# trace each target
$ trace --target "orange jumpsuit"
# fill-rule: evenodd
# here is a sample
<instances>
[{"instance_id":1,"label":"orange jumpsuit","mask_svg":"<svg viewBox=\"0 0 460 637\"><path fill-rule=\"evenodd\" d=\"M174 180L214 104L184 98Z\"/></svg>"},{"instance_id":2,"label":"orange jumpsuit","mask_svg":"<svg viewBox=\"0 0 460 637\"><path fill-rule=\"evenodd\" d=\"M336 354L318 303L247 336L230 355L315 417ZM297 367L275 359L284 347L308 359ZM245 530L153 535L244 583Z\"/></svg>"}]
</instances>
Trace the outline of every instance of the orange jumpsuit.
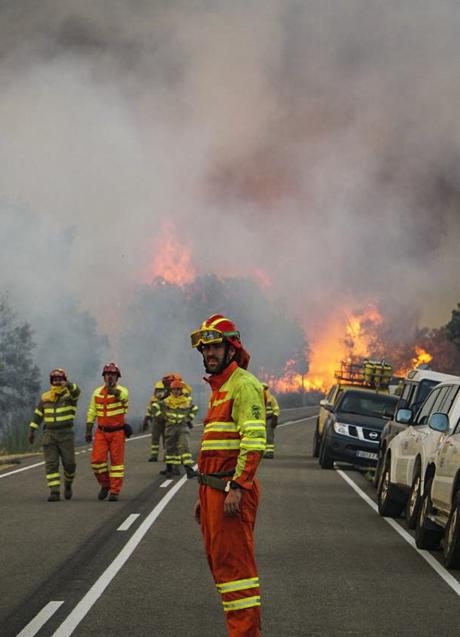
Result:
<instances>
[{"instance_id":1,"label":"orange jumpsuit","mask_svg":"<svg viewBox=\"0 0 460 637\"><path fill-rule=\"evenodd\" d=\"M87 423L93 423L97 419L97 429L95 433L91 457L91 465L96 478L101 486L109 488L111 493L119 494L124 479L124 460L125 438L124 426L128 405L128 389L118 384L115 389L120 392L118 396L108 394L108 389L105 385L96 389L93 393L88 410ZM110 456L110 470L108 463L108 456Z\"/></svg>"},{"instance_id":2,"label":"orange jumpsuit","mask_svg":"<svg viewBox=\"0 0 460 637\"><path fill-rule=\"evenodd\" d=\"M201 528L208 560L217 589L221 595L229 637L258 637L260 633L260 596L259 581L254 555L253 532L259 498L259 487L254 475L265 448L265 411L263 394L260 382L251 374L233 362L221 374L211 376L207 379L212 389L208 414L206 418L198 464L200 474L227 473L228 477L222 477L223 481L233 480L241 486L242 494L239 513L232 517L224 515L224 501L227 493L201 483L199 491Z\"/></svg>"}]
</instances>

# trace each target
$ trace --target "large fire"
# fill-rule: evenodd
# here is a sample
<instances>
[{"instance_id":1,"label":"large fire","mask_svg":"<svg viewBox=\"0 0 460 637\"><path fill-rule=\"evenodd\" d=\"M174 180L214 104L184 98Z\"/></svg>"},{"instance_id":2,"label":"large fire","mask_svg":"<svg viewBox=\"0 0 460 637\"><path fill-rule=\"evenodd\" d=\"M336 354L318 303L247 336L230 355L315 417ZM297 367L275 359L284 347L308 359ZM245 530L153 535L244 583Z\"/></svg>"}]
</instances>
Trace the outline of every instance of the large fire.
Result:
<instances>
[{"instance_id":1,"label":"large fire","mask_svg":"<svg viewBox=\"0 0 460 637\"><path fill-rule=\"evenodd\" d=\"M149 283L159 279L175 285L182 286L192 282L195 278L197 273L193 265L191 247L180 240L176 233L172 224L165 224L160 235L153 243L154 256L151 265L147 268L146 279Z\"/></svg>"}]
</instances>

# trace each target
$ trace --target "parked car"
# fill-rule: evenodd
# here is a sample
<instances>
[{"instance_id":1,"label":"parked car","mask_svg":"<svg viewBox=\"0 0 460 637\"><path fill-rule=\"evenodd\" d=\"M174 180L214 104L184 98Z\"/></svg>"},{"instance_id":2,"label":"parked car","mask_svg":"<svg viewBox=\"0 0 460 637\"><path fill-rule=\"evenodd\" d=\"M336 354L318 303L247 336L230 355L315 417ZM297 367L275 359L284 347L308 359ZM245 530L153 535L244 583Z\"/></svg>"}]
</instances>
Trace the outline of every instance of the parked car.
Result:
<instances>
[{"instance_id":1,"label":"parked car","mask_svg":"<svg viewBox=\"0 0 460 637\"><path fill-rule=\"evenodd\" d=\"M415 417L411 409L405 408L399 409L396 415L396 422L407 425L405 429L391 440L386 450L379 482L377 496L379 513L383 516L398 517L405 507L406 522L409 528L415 528L424 489L424 481L429 460L439 443L442 433L430 425L433 415L441 412L452 416L451 422L456 423L460 414L460 402L456 400L460 390L460 377L454 377L455 380L438 384L428 395Z\"/></svg>"},{"instance_id":2,"label":"parked car","mask_svg":"<svg viewBox=\"0 0 460 637\"><path fill-rule=\"evenodd\" d=\"M442 373L427 369L414 369L409 372L407 376L403 381L399 393L399 398L395 413L402 408L410 408L414 415L415 415L433 387L444 381L454 380L458 377L451 375ZM373 481L374 486L377 487L379 482L380 476L383 466L383 459L389 444L394 437L408 427L408 423L404 422L398 422L395 417L388 421L383 430L380 439L377 463Z\"/></svg>"},{"instance_id":3,"label":"parked car","mask_svg":"<svg viewBox=\"0 0 460 637\"><path fill-rule=\"evenodd\" d=\"M438 412L433 415L430 422L430 427L439 433L440 437L439 443L429 461L424 478L424 491L416 528L416 543L419 548L436 548L443 537L443 550L444 562L448 568L460 569L460 392L456 399L454 408L448 413Z\"/></svg>"},{"instance_id":4,"label":"parked car","mask_svg":"<svg viewBox=\"0 0 460 637\"><path fill-rule=\"evenodd\" d=\"M340 394L334 405L328 405L328 415L325 423L319 451L319 465L325 469L332 469L335 461L346 462L356 466L372 466L376 464L378 446L381 432L387 420L392 417L398 398L369 388L348 386L341 389Z\"/></svg>"},{"instance_id":5,"label":"parked car","mask_svg":"<svg viewBox=\"0 0 460 637\"><path fill-rule=\"evenodd\" d=\"M358 363L346 360L341 362L340 367L334 374L338 382L330 389L326 397L320 401L320 407L313 438L313 443L312 454L314 458L319 456L322 439L326 423L338 402L341 398L344 392L351 388L360 388L364 391L378 392L382 394L389 394L389 384L392 378L392 371L391 366L384 361L372 361L365 359Z\"/></svg>"}]
</instances>

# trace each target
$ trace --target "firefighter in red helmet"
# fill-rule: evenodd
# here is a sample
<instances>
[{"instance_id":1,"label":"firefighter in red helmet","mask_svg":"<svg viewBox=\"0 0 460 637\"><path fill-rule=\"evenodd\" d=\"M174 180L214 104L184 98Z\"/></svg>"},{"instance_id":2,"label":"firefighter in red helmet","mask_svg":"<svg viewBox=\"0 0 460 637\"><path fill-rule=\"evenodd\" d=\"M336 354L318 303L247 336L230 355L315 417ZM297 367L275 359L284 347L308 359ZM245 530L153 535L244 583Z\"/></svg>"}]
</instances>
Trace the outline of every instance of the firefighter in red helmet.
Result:
<instances>
[{"instance_id":1,"label":"firefighter in red helmet","mask_svg":"<svg viewBox=\"0 0 460 637\"><path fill-rule=\"evenodd\" d=\"M192 346L201 352L212 393L206 419L198 462L199 498L195 506L195 516L201 527L208 559L217 589L221 596L229 637L260 637L260 589L254 554L253 532L259 498L259 487L255 474L265 448L265 409L263 393L260 381L246 370L250 357L242 345L239 332L235 324L223 315L212 315L191 336Z\"/></svg>"},{"instance_id":2,"label":"firefighter in red helmet","mask_svg":"<svg viewBox=\"0 0 460 637\"><path fill-rule=\"evenodd\" d=\"M44 431L42 441L46 470L47 483L50 490L48 501L60 501L60 483L59 462L61 458L64 470L64 496L68 501L72 496L72 485L76 469L73 427L80 390L77 385L69 381L65 369L57 368L50 371L50 390L42 394L29 427L28 439L31 445L34 441L35 433L43 422Z\"/></svg>"},{"instance_id":3,"label":"firefighter in red helmet","mask_svg":"<svg viewBox=\"0 0 460 637\"><path fill-rule=\"evenodd\" d=\"M93 392L88 409L86 431L86 441L91 443L94 421L97 420L97 428L95 433L91 459L91 465L96 478L100 486L98 500L105 500L109 494L109 501L117 501L119 496L125 472L124 461L125 437L129 435L129 426L125 422L125 415L128 409L129 392L127 388L118 384L118 380L121 376L120 368L113 362L105 365L102 372L105 383ZM110 468L108 462L108 457L110 457Z\"/></svg>"}]
</instances>

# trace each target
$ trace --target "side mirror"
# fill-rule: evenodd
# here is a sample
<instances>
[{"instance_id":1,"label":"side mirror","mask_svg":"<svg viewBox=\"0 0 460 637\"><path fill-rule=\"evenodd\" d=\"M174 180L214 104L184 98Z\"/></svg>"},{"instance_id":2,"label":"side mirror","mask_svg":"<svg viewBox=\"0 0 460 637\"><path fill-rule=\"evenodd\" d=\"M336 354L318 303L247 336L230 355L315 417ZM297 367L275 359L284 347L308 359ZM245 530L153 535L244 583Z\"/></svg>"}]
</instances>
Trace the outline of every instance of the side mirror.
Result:
<instances>
[{"instance_id":1,"label":"side mirror","mask_svg":"<svg viewBox=\"0 0 460 637\"><path fill-rule=\"evenodd\" d=\"M320 400L320 406L325 407L327 404L327 400L325 398Z\"/></svg>"},{"instance_id":2,"label":"side mirror","mask_svg":"<svg viewBox=\"0 0 460 637\"><path fill-rule=\"evenodd\" d=\"M407 424L407 425L411 423L413 417L413 413L411 409L406 408L402 408L397 411L395 419L397 423L403 424Z\"/></svg>"},{"instance_id":3,"label":"side mirror","mask_svg":"<svg viewBox=\"0 0 460 637\"><path fill-rule=\"evenodd\" d=\"M430 418L429 427L434 430L443 433L449 432L449 420L447 414L439 412L435 412Z\"/></svg>"}]
</instances>

